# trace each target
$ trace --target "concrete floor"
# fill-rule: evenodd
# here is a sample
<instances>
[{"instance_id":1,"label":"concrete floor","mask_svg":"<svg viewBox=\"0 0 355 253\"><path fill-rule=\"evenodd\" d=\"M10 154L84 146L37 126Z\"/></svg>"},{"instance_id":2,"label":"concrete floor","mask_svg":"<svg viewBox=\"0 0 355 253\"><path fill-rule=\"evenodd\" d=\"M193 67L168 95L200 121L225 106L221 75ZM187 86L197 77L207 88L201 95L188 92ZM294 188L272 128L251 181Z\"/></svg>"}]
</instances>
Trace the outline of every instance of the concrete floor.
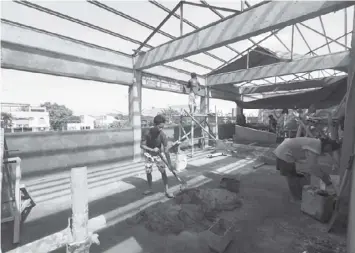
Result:
<instances>
[{"instance_id":1,"label":"concrete floor","mask_svg":"<svg viewBox=\"0 0 355 253\"><path fill-rule=\"evenodd\" d=\"M237 220L238 231L234 240L225 253L247 253L254 252L273 253L277 252L300 253L307 251L307 253L345 253L345 235L330 235L325 232L325 226L300 212L300 203L291 200L285 180L278 173L272 166L263 166L254 171L251 167L253 160L242 160L231 157L227 157L215 159L207 159L204 153L197 159L190 161L187 170L181 173L182 177L193 182L197 178L202 179L199 184L203 187L217 187L222 173L239 174L241 179L241 186L240 195L243 199L243 207L231 212L224 212L221 216ZM99 232L100 245L91 247L90 253L111 253L115 252L134 253L141 253L156 252L166 240L165 237L149 232L141 225L132 226L123 221ZM132 214L144 203L153 202L148 197L144 197L142 193L147 187L142 175L137 175L124 178L123 182L135 186L130 189L90 202L89 209L91 218L115 209L128 210L127 205L132 206ZM22 236L22 244L29 242L63 229L67 223L67 219L70 215L70 210L68 209L55 213L56 206L53 201L50 208L46 203L45 213L40 214L41 218L30 218L24 225ZM162 190L159 174L154 174L156 191ZM8 243L3 243L2 248L5 253L11 247ZM37 206L34 216L39 217L40 206ZM3 240L7 238L10 231L3 231ZM170 179L171 184L176 186L176 180ZM167 200L163 198L154 198L154 201ZM54 252L65 252L65 248ZM49 208L53 212L48 212Z\"/></svg>"}]
</instances>

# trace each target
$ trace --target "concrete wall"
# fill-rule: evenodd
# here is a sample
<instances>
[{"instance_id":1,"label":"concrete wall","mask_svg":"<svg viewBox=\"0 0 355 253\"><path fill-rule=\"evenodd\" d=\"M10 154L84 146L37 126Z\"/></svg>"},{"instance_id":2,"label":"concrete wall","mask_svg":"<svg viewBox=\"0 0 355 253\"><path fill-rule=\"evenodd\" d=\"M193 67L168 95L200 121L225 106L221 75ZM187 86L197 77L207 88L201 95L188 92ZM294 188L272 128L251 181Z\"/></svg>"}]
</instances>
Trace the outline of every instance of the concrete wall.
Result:
<instances>
[{"instance_id":1,"label":"concrete wall","mask_svg":"<svg viewBox=\"0 0 355 253\"><path fill-rule=\"evenodd\" d=\"M19 156L22 160L22 171L23 177L32 176L39 176L43 174L59 172L77 166L84 166L97 165L117 162L132 159L133 141L133 134L131 129L114 129L110 130L94 130L55 132L33 132L9 134L5 135L7 145L9 150L20 150L17 152L10 152L10 156Z\"/></svg>"},{"instance_id":2,"label":"concrete wall","mask_svg":"<svg viewBox=\"0 0 355 253\"><path fill-rule=\"evenodd\" d=\"M128 161L133 159L133 133L131 129L107 129L103 130L91 130L75 131L53 132L39 132L5 133L6 142L9 150L20 150L10 152L10 157L19 156L22 160L22 173L24 178L31 177L36 177L50 173L55 173L70 170L70 168L77 166L89 166L102 165L124 161ZM178 139L178 126L167 126L164 130L170 142ZM195 137L201 137L201 129L195 128ZM221 125L219 131L221 136L225 136L223 129L228 127ZM186 147L190 144L184 141L182 148ZM185 126L185 131L190 132L190 126ZM197 139L194 144L197 144Z\"/></svg>"},{"instance_id":3,"label":"concrete wall","mask_svg":"<svg viewBox=\"0 0 355 253\"><path fill-rule=\"evenodd\" d=\"M245 142L250 143L255 142L263 144L272 144L276 143L276 134L265 131L262 131L246 127L244 127L236 125L235 128L234 142L239 143L243 143Z\"/></svg>"}]
</instances>

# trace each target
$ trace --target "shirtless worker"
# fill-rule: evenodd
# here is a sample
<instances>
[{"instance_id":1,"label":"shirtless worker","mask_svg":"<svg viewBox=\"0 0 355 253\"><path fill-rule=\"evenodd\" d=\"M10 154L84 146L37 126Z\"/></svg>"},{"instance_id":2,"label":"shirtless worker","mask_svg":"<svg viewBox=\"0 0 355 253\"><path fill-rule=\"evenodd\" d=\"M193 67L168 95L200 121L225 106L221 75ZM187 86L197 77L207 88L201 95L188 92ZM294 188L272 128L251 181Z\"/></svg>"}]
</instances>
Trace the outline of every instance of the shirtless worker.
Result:
<instances>
[{"instance_id":1,"label":"shirtless worker","mask_svg":"<svg viewBox=\"0 0 355 253\"><path fill-rule=\"evenodd\" d=\"M332 152L341 148L341 144L333 140L329 139L320 139L305 137L298 137L296 138L286 139L273 151L277 158L276 161L276 166L277 170L280 170L280 175L285 176L290 186L290 179L298 177L298 174L296 170L296 163L301 163L306 165L305 170L311 174L321 179L325 183L327 192L335 193L334 185L333 187L330 177L327 173L323 172L318 163L318 158L323 154ZM300 196L293 196L299 199L302 197Z\"/></svg>"},{"instance_id":2,"label":"shirtless worker","mask_svg":"<svg viewBox=\"0 0 355 253\"><path fill-rule=\"evenodd\" d=\"M197 78L197 77L196 73L191 73L191 78L188 82L187 87L189 90L188 103L190 111L191 114L195 113L197 108L196 99L197 94L195 92L200 89L200 85L201 86Z\"/></svg>"},{"instance_id":3,"label":"shirtless worker","mask_svg":"<svg viewBox=\"0 0 355 253\"><path fill-rule=\"evenodd\" d=\"M165 155L167 162L171 165L171 161L168 149L168 140L166 135L163 130L166 120L163 115L158 115L153 118L154 126L144 132L142 138L141 144L141 148L153 158L146 157L145 164L145 168L149 190L145 191L144 194L147 195L152 193L152 173L153 165L155 164L159 170L162 176L162 180L164 185L164 189L166 197L170 198L174 197L168 192L168 178L166 172L166 164L164 163L158 153Z\"/></svg>"}]
</instances>

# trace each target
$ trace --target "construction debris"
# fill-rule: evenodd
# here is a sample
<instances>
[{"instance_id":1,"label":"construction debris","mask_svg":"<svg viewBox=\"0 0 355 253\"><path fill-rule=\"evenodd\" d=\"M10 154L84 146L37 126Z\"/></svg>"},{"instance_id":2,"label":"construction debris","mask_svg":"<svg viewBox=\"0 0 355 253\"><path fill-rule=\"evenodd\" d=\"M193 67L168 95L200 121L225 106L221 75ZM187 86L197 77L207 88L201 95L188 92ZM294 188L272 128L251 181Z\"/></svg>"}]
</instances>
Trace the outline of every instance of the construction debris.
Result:
<instances>
[{"instance_id":1,"label":"construction debris","mask_svg":"<svg viewBox=\"0 0 355 253\"><path fill-rule=\"evenodd\" d=\"M239 193L240 185L240 181L237 179L233 177L223 177L220 182L220 188L224 189L228 189L227 190L235 193Z\"/></svg>"},{"instance_id":2,"label":"construction debris","mask_svg":"<svg viewBox=\"0 0 355 253\"><path fill-rule=\"evenodd\" d=\"M224 189L185 189L175 197L175 203L158 203L140 212L132 218L126 221L131 224L144 224L148 230L162 234L178 234L183 231L200 232L207 230L216 220L218 212L223 211L228 211L233 210L242 206L242 202L235 193L229 191Z\"/></svg>"}]
</instances>

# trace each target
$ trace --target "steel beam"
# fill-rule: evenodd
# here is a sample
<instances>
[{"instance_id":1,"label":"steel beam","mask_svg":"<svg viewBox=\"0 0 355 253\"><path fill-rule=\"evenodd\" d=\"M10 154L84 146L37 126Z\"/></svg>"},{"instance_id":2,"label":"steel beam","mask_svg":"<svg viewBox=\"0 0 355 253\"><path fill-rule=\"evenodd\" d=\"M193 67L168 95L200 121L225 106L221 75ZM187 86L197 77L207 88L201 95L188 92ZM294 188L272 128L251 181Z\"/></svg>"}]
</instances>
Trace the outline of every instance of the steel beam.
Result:
<instances>
[{"instance_id":1,"label":"steel beam","mask_svg":"<svg viewBox=\"0 0 355 253\"><path fill-rule=\"evenodd\" d=\"M305 2L301 1L287 2L274 1L240 14L236 14L216 22L178 38L172 41L159 46L145 53L140 55L135 65L136 69L144 69L163 64L164 63L176 60L232 43L273 30L278 29L322 15L332 12L354 5L355 2L345 1L323 1Z\"/></svg>"},{"instance_id":2,"label":"steel beam","mask_svg":"<svg viewBox=\"0 0 355 253\"><path fill-rule=\"evenodd\" d=\"M241 94L246 95L244 94L262 93L269 92L284 91L288 91L315 88L320 88L343 78L347 77L347 75L342 75L342 76L323 78L315 79L311 80L287 82L270 85L256 86L244 87L240 88Z\"/></svg>"},{"instance_id":3,"label":"steel beam","mask_svg":"<svg viewBox=\"0 0 355 253\"><path fill-rule=\"evenodd\" d=\"M1 67L5 69L11 69L37 73L48 74L58 76L62 76L95 81L125 85L131 85L133 80L133 71L129 69L125 69L114 65L101 63L86 59L61 53L21 45L2 41L1 54L2 54L1 63Z\"/></svg>"},{"instance_id":4,"label":"steel beam","mask_svg":"<svg viewBox=\"0 0 355 253\"><path fill-rule=\"evenodd\" d=\"M235 93L229 91L225 91L221 89L215 88L211 88L210 91L210 98L226 100L227 101L231 101L235 102L240 95L236 92L238 91L237 88Z\"/></svg>"},{"instance_id":5,"label":"steel beam","mask_svg":"<svg viewBox=\"0 0 355 253\"><path fill-rule=\"evenodd\" d=\"M53 75L71 77L75 78L127 85L133 84L133 62L131 56L123 53L75 39L6 20L2 20L1 24L2 34L1 43L2 41L2 55L1 66L5 68ZM180 83L185 84L190 78L190 73L168 66L160 66L148 70L142 74L148 76L166 80L170 83ZM173 92L178 88L165 86L158 89ZM205 86L205 78L199 76L200 83Z\"/></svg>"},{"instance_id":6,"label":"steel beam","mask_svg":"<svg viewBox=\"0 0 355 253\"><path fill-rule=\"evenodd\" d=\"M207 78L207 82L209 86L213 86L218 85L239 83L245 81L257 80L269 77L279 76L291 74L301 73L325 69L343 68L348 66L350 58L349 55L349 51L336 53L320 56L309 57L293 61L274 64L247 69L226 73L212 75Z\"/></svg>"}]
</instances>

